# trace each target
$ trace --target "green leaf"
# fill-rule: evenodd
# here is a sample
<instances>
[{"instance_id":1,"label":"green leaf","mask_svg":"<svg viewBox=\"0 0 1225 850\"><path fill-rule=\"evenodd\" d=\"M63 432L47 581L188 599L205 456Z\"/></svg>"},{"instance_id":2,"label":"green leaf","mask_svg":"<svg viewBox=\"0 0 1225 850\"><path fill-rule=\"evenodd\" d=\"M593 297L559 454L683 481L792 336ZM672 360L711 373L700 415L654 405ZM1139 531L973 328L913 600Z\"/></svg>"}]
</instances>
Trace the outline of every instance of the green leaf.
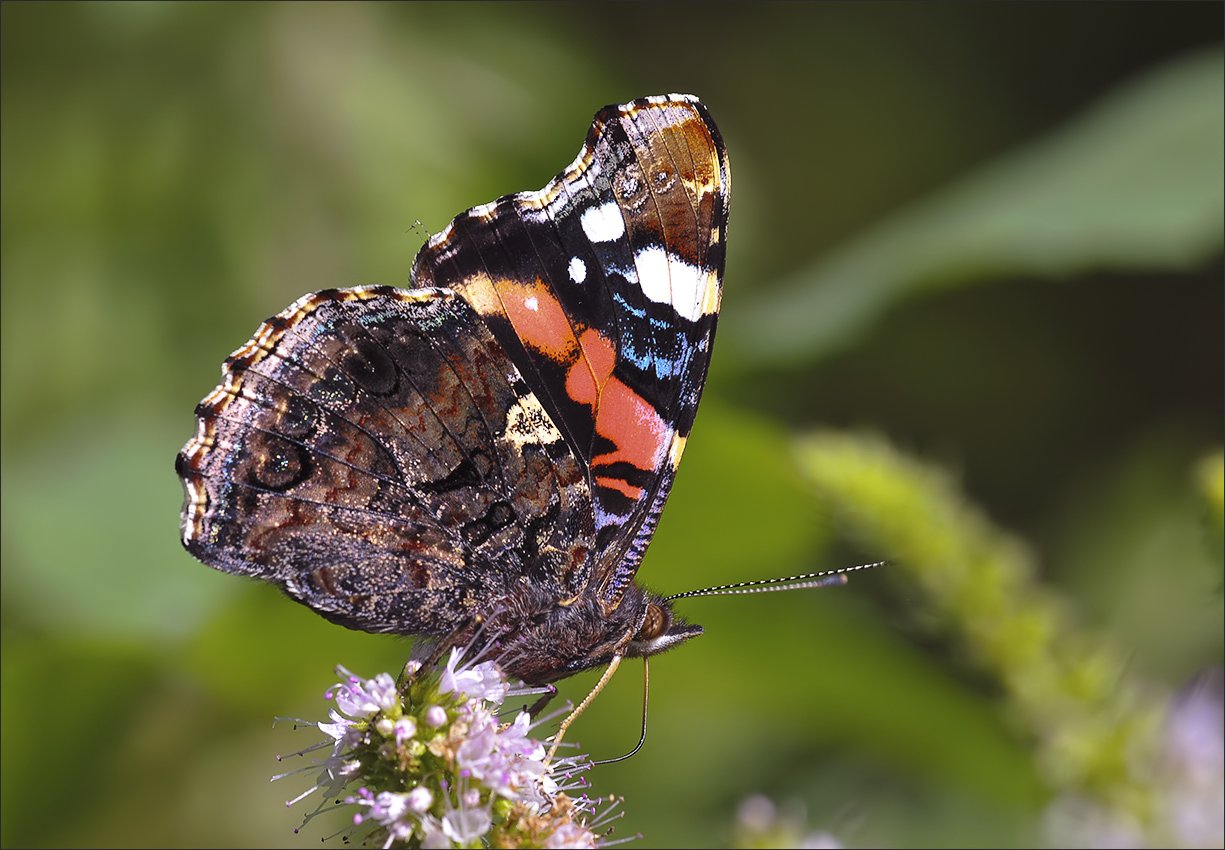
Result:
<instances>
[{"instance_id":1,"label":"green leaf","mask_svg":"<svg viewBox=\"0 0 1225 850\"><path fill-rule=\"evenodd\" d=\"M814 357L843 343L894 301L915 290L1020 276L1067 277L1097 270L1157 271L1194 269L1221 252L1225 220L1222 55L1215 50L1187 56L1164 66L1110 94L1065 128L991 165L889 219L782 285L774 296L742 310L739 322L727 322L729 335L740 340L745 357L767 362Z\"/></svg>"}]
</instances>

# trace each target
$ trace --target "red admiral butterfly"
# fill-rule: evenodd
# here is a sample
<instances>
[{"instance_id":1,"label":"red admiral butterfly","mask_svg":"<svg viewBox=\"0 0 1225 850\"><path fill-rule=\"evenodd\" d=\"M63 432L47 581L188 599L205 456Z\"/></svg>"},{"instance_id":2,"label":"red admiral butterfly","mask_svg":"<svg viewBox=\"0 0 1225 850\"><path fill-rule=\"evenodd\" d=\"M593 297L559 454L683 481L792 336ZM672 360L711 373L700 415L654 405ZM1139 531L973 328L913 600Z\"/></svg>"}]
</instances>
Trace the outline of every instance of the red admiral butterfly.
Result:
<instances>
[{"instance_id":1,"label":"red admiral butterfly","mask_svg":"<svg viewBox=\"0 0 1225 850\"><path fill-rule=\"evenodd\" d=\"M186 495L181 522L182 543L194 556L219 570L268 580L333 622L363 631L470 638L478 627L492 627L506 672L531 684L546 683L627 656L650 656L702 632L633 581L674 480L706 376L720 302L731 181L726 151L706 108L692 96L669 94L601 109L575 162L539 191L509 195L462 213L420 250L411 273L412 289L370 286L311 293L272 318L224 362L222 383L197 406L198 430L175 461Z\"/></svg>"}]
</instances>

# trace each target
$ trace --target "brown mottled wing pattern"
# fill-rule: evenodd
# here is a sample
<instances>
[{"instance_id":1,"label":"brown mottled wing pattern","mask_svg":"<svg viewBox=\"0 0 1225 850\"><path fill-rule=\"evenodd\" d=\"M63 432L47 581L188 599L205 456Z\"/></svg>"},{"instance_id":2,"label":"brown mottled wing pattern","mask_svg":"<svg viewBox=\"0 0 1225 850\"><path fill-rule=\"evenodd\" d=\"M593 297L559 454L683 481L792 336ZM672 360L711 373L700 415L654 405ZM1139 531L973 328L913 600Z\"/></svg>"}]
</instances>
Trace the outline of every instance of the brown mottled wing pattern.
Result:
<instances>
[{"instance_id":1,"label":"brown mottled wing pattern","mask_svg":"<svg viewBox=\"0 0 1225 850\"><path fill-rule=\"evenodd\" d=\"M454 289L474 307L530 384L585 469L595 511L597 562L593 585L606 612L616 609L646 550L668 494L695 415L710 358L721 293L731 175L722 141L703 104L689 95L667 95L601 109L575 162L540 191L512 194L463 213L423 248L414 264L413 283Z\"/></svg>"},{"instance_id":2,"label":"brown mottled wing pattern","mask_svg":"<svg viewBox=\"0 0 1225 850\"><path fill-rule=\"evenodd\" d=\"M363 287L311 293L268 321L224 363L222 383L197 407L198 431L177 458L186 496L181 525L183 543L197 558L222 570L269 580L336 623L372 632L444 634L469 621L472 612L489 610L527 578L559 601L586 586L595 534L587 477L543 407L478 314L448 290Z\"/></svg>"}]
</instances>

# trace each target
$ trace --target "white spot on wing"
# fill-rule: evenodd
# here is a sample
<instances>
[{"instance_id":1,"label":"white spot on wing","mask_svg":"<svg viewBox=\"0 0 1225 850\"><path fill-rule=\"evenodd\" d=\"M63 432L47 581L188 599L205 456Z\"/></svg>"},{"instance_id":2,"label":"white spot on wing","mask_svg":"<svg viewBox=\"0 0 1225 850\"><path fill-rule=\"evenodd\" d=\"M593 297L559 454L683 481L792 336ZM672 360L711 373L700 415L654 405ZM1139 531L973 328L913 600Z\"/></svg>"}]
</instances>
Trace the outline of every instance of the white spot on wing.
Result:
<instances>
[{"instance_id":1,"label":"white spot on wing","mask_svg":"<svg viewBox=\"0 0 1225 850\"><path fill-rule=\"evenodd\" d=\"M538 311L539 306L537 296L530 296L524 300L524 306L531 311Z\"/></svg>"},{"instance_id":2,"label":"white spot on wing","mask_svg":"<svg viewBox=\"0 0 1225 850\"><path fill-rule=\"evenodd\" d=\"M652 246L638 252L635 257L640 287L647 298L658 303L670 304L679 315L694 322L705 313L708 277L702 270L668 254L662 247Z\"/></svg>"},{"instance_id":3,"label":"white spot on wing","mask_svg":"<svg viewBox=\"0 0 1225 850\"><path fill-rule=\"evenodd\" d=\"M623 218L615 202L609 202L597 207L591 208L583 212L580 221L583 229L588 238L594 242L606 242L615 240L623 236L625 232Z\"/></svg>"},{"instance_id":4,"label":"white spot on wing","mask_svg":"<svg viewBox=\"0 0 1225 850\"><path fill-rule=\"evenodd\" d=\"M570 261L568 269L571 280L575 283L582 284L586 277L586 267L584 262L578 257L573 257Z\"/></svg>"}]
</instances>

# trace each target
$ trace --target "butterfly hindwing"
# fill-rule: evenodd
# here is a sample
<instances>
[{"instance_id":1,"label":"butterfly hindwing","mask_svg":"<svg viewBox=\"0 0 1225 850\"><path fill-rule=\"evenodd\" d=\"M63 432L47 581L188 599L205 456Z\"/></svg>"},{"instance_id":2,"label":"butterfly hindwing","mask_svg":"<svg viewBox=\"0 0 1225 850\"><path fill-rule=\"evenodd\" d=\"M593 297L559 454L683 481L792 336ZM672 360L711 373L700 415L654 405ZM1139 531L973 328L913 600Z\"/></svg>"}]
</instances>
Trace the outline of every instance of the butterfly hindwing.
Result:
<instances>
[{"instance_id":1,"label":"butterfly hindwing","mask_svg":"<svg viewBox=\"0 0 1225 850\"><path fill-rule=\"evenodd\" d=\"M225 364L222 384L197 407L198 432L179 455L177 466L187 494L181 528L184 545L198 557L225 570L269 580L334 621L369 631L445 634L465 621L472 608L504 599L525 576L560 599L586 586L595 531L585 475L535 396L480 319L464 301L445 291L365 287L312 293L264 324Z\"/></svg>"}]
</instances>

